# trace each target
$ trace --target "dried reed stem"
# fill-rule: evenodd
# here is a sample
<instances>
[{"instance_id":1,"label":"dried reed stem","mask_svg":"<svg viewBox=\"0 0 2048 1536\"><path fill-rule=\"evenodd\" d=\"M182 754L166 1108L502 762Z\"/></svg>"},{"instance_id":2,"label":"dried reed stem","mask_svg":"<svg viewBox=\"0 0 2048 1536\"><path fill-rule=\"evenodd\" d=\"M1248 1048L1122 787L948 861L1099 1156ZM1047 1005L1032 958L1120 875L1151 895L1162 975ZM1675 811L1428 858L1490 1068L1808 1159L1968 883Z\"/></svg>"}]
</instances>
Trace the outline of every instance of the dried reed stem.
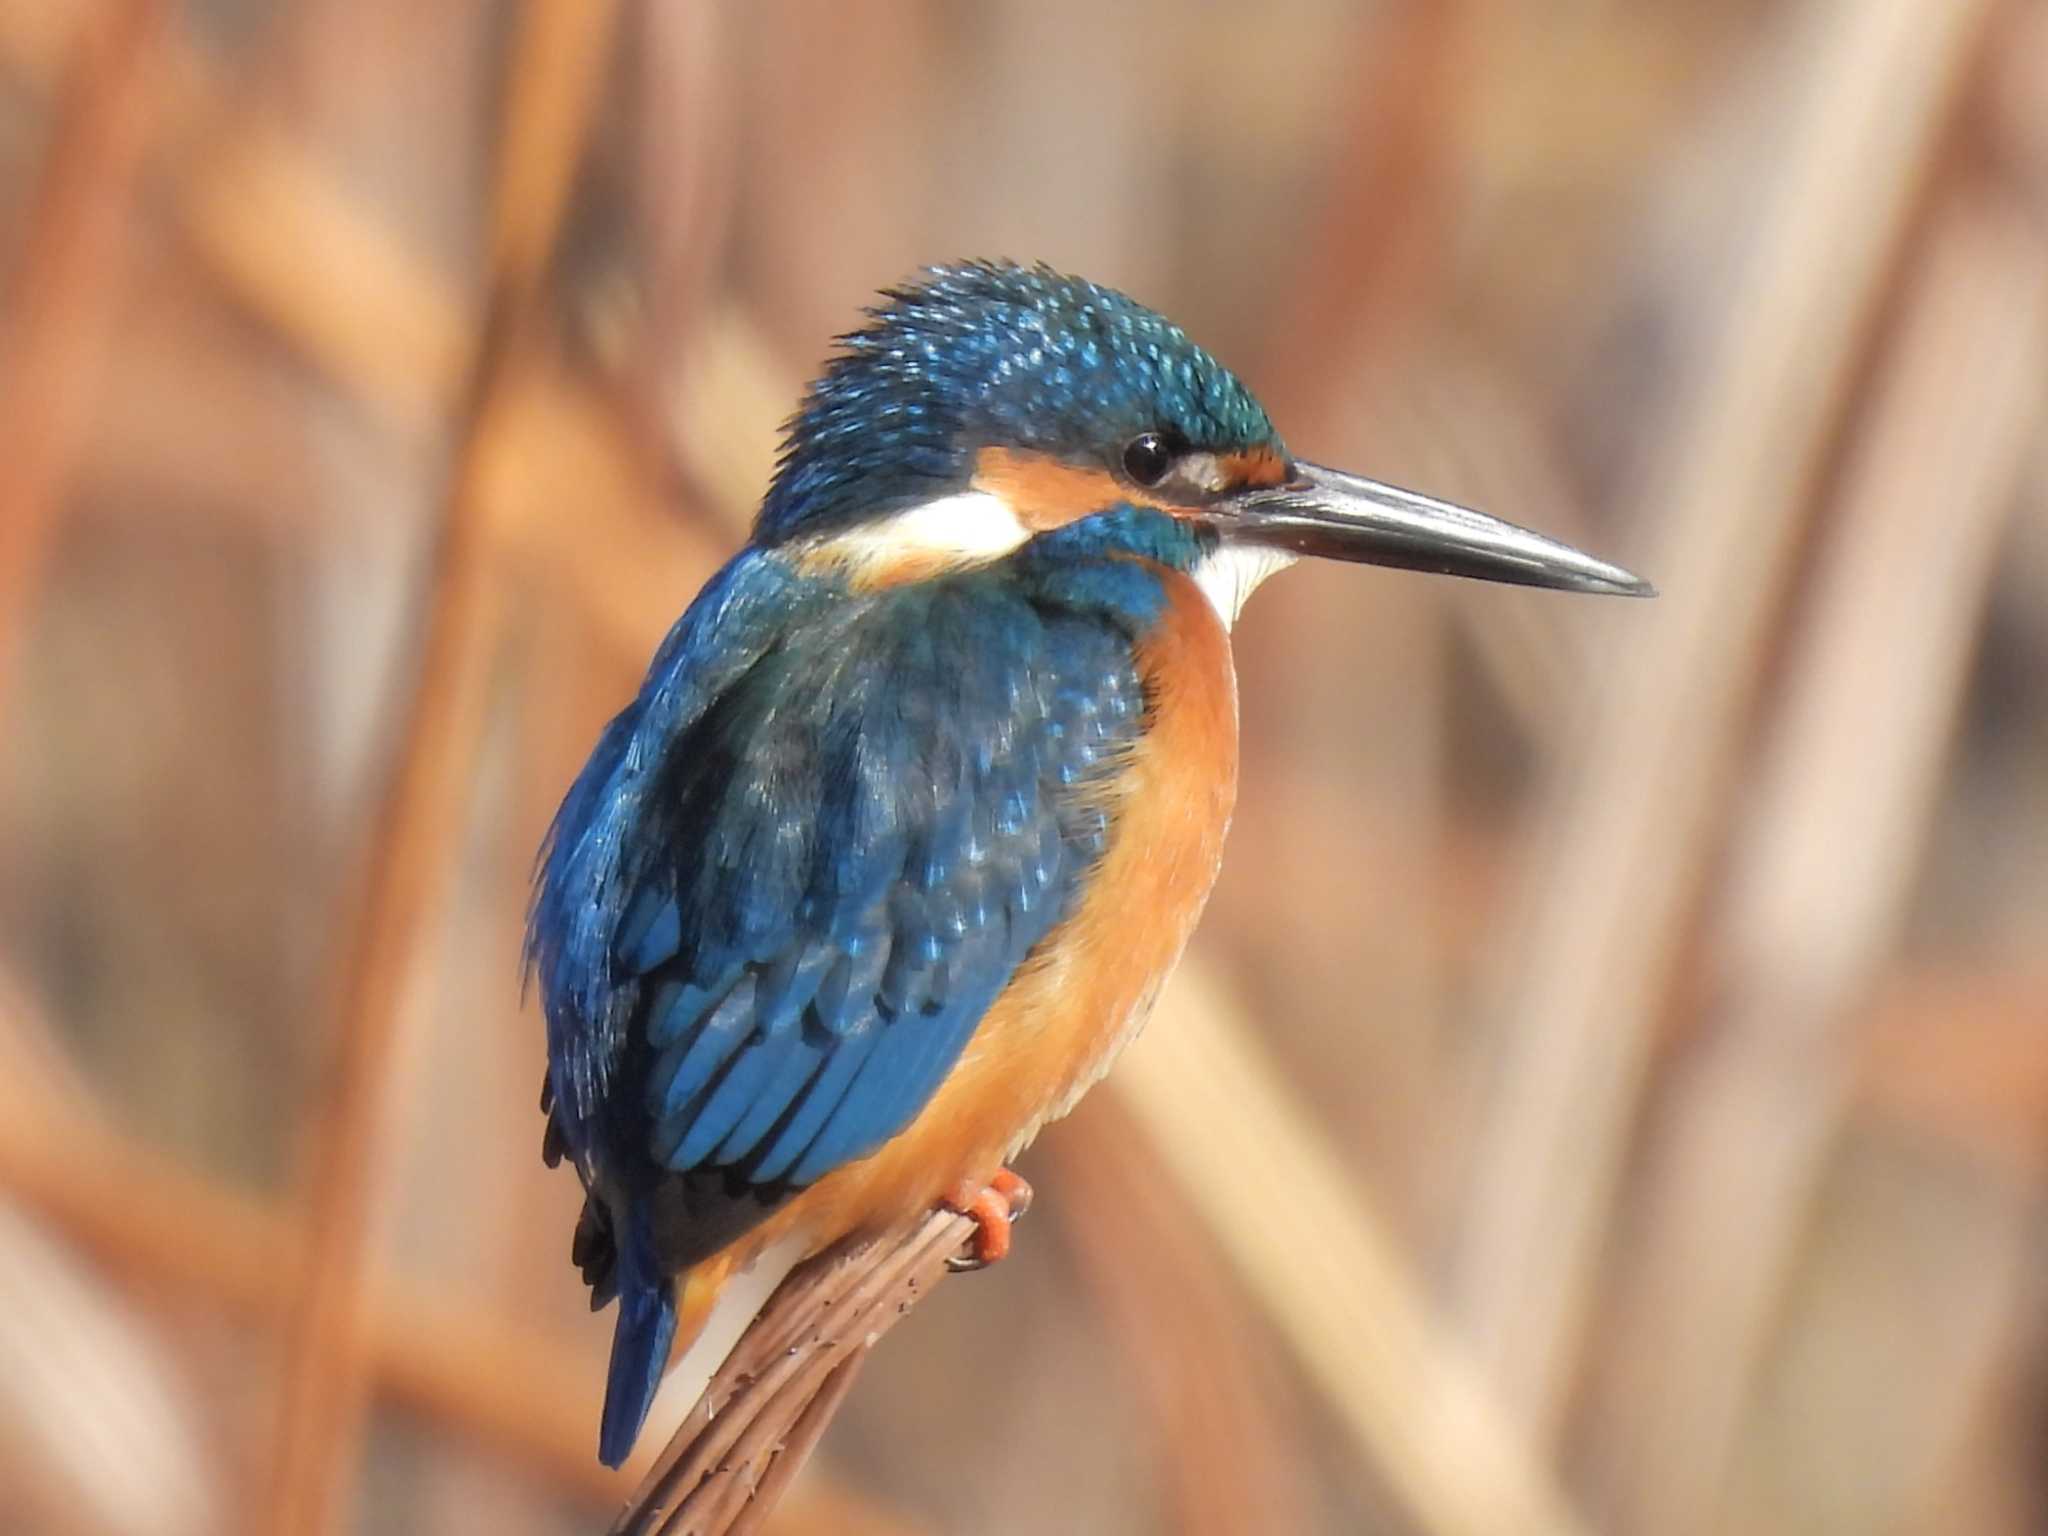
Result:
<instances>
[{"instance_id":1,"label":"dried reed stem","mask_svg":"<svg viewBox=\"0 0 2048 1536\"><path fill-rule=\"evenodd\" d=\"M939 1209L920 1226L892 1240L843 1243L800 1266L779 1287L728 1356L611 1528L611 1536L733 1536L759 1530L837 1411L869 1350L941 1281L976 1229L971 1218Z\"/></svg>"},{"instance_id":2,"label":"dried reed stem","mask_svg":"<svg viewBox=\"0 0 2048 1536\"><path fill-rule=\"evenodd\" d=\"M1189 1218L1205 1224L1306 1381L1314 1386L1382 1497L1396 1504L1404 1528L1437 1536L1579 1536L1587 1528L1543 1461L1535 1456L1451 1332L1391 1235L1363 1200L1356 1176L1333 1154L1239 1012L1197 962L1184 962L1163 1000L1153 1034L1126 1053L1107 1085L1146 1132Z\"/></svg>"},{"instance_id":3,"label":"dried reed stem","mask_svg":"<svg viewBox=\"0 0 2048 1536\"><path fill-rule=\"evenodd\" d=\"M1591 693L1596 707L1582 726L1586 761L1564 779L1545 817L1551 841L1529 867L1522 916L1503 947L1492 1013L1503 1023L1494 1099L1484 1112L1457 1275L1471 1336L1500 1389L1547 1445L1558 1439L1571 1396L1655 1031L1727 802L1733 761L1797 556L1811 481L1821 466L1933 141L1944 130L1990 0L1928 8L1912 0L1828 0L1794 10L1805 68L1767 180L1746 188L1757 233L1708 367L1644 499L1668 509L1670 535L1641 565L1664 589L1655 606L1603 618L1635 636Z\"/></svg>"},{"instance_id":4,"label":"dried reed stem","mask_svg":"<svg viewBox=\"0 0 2048 1536\"><path fill-rule=\"evenodd\" d=\"M95 389L114 347L117 288L129 208L154 115L158 57L167 29L168 6L161 0L123 0L79 23L47 159L29 217L29 232L6 296L6 353L0 387L0 582L0 705L53 539L59 506L84 442Z\"/></svg>"},{"instance_id":5,"label":"dried reed stem","mask_svg":"<svg viewBox=\"0 0 2048 1536\"><path fill-rule=\"evenodd\" d=\"M505 138L515 151L502 166L494 212L491 310L478 340L466 432L431 573L431 601L398 760L379 812L364 885L337 980L337 1056L319 1118L300 1300L288 1337L285 1399L266 1509L268 1529L317 1535L336 1524L342 1486L359 1434L368 1374L366 1277L371 1213L393 1110L399 1021L453 874L475 757L485 718L485 680L505 597L492 572L494 468L511 414L500 407L591 116L611 21L611 7L535 0L524 11L510 69Z\"/></svg>"},{"instance_id":6,"label":"dried reed stem","mask_svg":"<svg viewBox=\"0 0 2048 1536\"><path fill-rule=\"evenodd\" d=\"M1750 812L1733 845L1710 1012L1665 1102L1632 1241L1640 1257L1622 1295L1600 1437L1609 1449L1623 1527L1677 1535L1719 1527L1714 1499L1733 1456L1744 1409L1849 1095L1859 1006L1903 926L1997 565L1996 556L2042 417L2048 338L2048 253L2031 223L2009 200L1980 187L1945 196L1924 257L1911 277L1890 355L1847 461L1826 566L1817 574L1780 688L1783 703L1749 791Z\"/></svg>"}]
</instances>

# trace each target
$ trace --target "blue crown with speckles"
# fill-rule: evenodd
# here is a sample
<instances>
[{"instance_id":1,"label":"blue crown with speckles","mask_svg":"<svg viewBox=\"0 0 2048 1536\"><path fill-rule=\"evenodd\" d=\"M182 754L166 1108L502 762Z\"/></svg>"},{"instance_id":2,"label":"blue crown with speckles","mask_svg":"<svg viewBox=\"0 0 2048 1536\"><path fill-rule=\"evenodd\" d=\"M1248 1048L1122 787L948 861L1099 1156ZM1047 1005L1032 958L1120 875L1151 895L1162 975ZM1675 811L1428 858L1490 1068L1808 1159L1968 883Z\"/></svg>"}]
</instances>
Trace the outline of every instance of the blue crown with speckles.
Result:
<instances>
[{"instance_id":1,"label":"blue crown with speckles","mask_svg":"<svg viewBox=\"0 0 2048 1536\"><path fill-rule=\"evenodd\" d=\"M983 446L1020 447L1075 461L1098 459L1138 433L1163 429L1198 447L1226 453L1276 441L1265 410L1237 378L1169 321L1119 292L1039 266L971 262L929 269L923 282L885 292L886 303L869 311L873 323L848 335L789 426L778 473L761 507L755 536L764 543L842 527L960 489L972 474L974 453Z\"/></svg>"}]
</instances>

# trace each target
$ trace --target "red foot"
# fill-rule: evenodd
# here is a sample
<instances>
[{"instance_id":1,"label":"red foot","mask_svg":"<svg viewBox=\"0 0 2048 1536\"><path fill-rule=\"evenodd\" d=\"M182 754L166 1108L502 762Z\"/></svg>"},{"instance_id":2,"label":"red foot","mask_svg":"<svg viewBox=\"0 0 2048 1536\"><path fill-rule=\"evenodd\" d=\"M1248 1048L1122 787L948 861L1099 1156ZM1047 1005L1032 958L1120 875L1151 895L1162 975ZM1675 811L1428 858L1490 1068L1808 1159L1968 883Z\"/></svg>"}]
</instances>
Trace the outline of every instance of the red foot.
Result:
<instances>
[{"instance_id":1,"label":"red foot","mask_svg":"<svg viewBox=\"0 0 2048 1536\"><path fill-rule=\"evenodd\" d=\"M961 1185L945 1203L949 1208L971 1217L977 1225L968 1252L949 1260L949 1267L956 1271L980 1269L1004 1259L1011 1249L1011 1224L1028 1210L1032 1200L1031 1185L1009 1169L999 1169L987 1186L975 1192L970 1185Z\"/></svg>"}]
</instances>

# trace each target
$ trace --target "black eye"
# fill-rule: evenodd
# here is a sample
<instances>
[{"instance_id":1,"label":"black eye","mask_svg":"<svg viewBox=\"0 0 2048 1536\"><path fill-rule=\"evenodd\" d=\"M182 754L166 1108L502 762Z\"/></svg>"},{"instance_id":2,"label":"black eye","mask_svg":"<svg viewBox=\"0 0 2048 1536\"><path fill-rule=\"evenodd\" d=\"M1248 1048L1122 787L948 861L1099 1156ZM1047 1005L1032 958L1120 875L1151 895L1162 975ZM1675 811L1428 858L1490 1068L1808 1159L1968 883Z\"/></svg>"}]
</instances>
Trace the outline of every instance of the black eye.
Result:
<instances>
[{"instance_id":1,"label":"black eye","mask_svg":"<svg viewBox=\"0 0 2048 1536\"><path fill-rule=\"evenodd\" d=\"M1165 478L1172 466L1174 454L1162 434L1148 432L1135 437L1124 447L1122 461L1125 472L1136 484L1147 487L1156 486Z\"/></svg>"}]
</instances>

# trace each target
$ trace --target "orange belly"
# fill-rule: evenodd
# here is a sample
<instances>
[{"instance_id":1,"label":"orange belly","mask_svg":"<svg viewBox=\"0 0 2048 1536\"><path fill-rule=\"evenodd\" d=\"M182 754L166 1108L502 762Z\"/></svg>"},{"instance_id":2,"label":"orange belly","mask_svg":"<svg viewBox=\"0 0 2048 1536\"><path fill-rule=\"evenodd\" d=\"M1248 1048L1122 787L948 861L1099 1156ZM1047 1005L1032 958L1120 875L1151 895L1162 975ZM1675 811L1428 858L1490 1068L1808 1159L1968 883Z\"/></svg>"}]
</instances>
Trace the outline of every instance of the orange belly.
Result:
<instances>
[{"instance_id":1,"label":"orange belly","mask_svg":"<svg viewBox=\"0 0 2048 1536\"><path fill-rule=\"evenodd\" d=\"M814 1253L853 1233L879 1234L917 1221L959 1187L978 1189L1047 1122L1065 1113L1135 1035L1190 936L1214 882L1237 787L1237 700L1228 638L1214 610L1191 579L1164 571L1169 606L1137 656L1151 706L1149 728L1104 793L1114 832L1078 908L1041 945L985 1015L956 1066L912 1123L873 1154L829 1174L691 1275L684 1307L686 1337L725 1278L792 1234Z\"/></svg>"}]
</instances>

